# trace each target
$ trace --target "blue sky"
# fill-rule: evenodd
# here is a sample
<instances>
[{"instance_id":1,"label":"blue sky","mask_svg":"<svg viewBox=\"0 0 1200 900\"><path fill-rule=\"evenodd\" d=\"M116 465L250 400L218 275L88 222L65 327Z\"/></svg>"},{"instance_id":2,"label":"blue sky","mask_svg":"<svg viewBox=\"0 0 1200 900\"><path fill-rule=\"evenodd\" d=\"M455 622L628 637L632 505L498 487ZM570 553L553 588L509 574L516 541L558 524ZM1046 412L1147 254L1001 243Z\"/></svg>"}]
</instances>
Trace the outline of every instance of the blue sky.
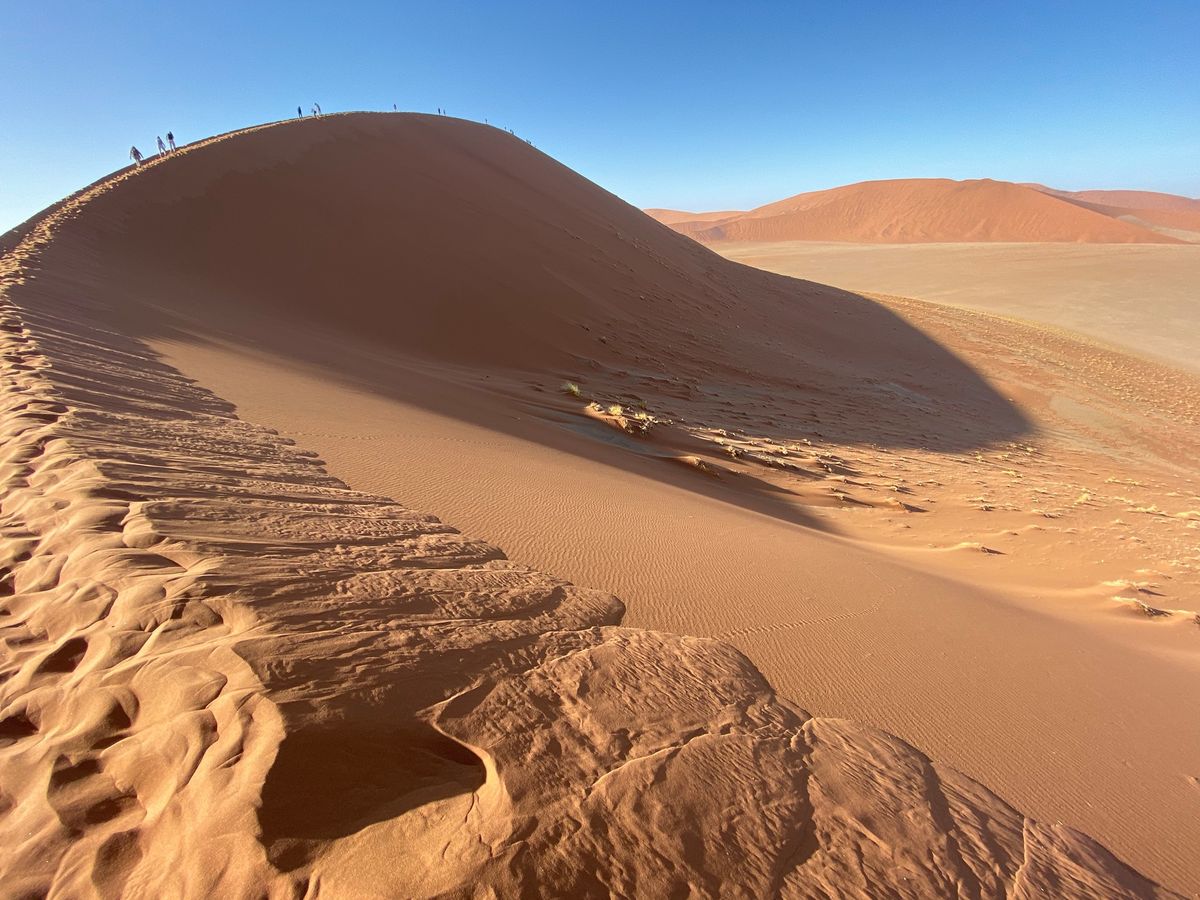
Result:
<instances>
[{"instance_id":1,"label":"blue sky","mask_svg":"<svg viewBox=\"0 0 1200 900\"><path fill-rule=\"evenodd\" d=\"M1200 196L1200 3L1054 2L1023 3L711 2L578 4L569 2L318 3L41 0L35 3L0 4L0 83L5 86L0 143L0 229L12 226L60 197L124 164L130 143L152 150L155 136L170 129L183 141L287 115L318 100L325 109L435 109L503 125L634 204L695 209L746 208L799 192L873 178L938 176L1034 180L1065 188L1130 187Z\"/></svg>"}]
</instances>

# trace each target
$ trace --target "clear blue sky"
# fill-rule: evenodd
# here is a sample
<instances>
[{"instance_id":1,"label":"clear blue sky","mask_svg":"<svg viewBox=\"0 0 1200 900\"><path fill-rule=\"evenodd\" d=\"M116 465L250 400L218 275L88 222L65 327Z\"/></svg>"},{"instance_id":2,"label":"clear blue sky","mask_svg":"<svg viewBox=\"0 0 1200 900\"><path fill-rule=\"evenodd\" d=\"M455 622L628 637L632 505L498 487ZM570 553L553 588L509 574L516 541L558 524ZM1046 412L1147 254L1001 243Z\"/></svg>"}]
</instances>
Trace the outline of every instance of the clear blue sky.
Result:
<instances>
[{"instance_id":1,"label":"clear blue sky","mask_svg":"<svg viewBox=\"0 0 1200 900\"><path fill-rule=\"evenodd\" d=\"M561 2L331 2L11 0L0 5L0 80L5 104L0 127L0 228L8 228L69 192L124 164L130 143L151 151L155 135L171 129L183 141L287 115L318 100L325 109L435 109L509 126L549 153L635 204L696 209L746 208L799 192L872 178L938 176L1034 180L1065 188L1130 187L1200 196L1200 2L1106 2L775 2L583 3Z\"/></svg>"}]
</instances>

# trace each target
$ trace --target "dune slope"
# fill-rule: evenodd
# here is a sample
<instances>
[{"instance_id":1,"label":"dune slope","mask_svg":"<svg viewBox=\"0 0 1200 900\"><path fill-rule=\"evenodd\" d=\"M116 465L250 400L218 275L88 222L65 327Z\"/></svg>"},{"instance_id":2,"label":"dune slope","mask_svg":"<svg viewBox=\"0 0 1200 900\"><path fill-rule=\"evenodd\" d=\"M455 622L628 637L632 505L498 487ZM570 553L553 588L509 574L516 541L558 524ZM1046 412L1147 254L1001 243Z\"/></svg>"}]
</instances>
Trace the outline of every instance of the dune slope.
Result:
<instances>
[{"instance_id":1,"label":"dune slope","mask_svg":"<svg viewBox=\"0 0 1200 900\"><path fill-rule=\"evenodd\" d=\"M859 438L900 445L935 441L946 450L1019 435L1029 423L969 366L880 305L850 293L728 264L525 144L488 127L421 117L359 116L253 131L170 160L89 201L89 219L103 224L72 235L87 243L94 302L130 333L146 339L168 338L178 332L228 338L229 322L282 317L328 333L370 339L386 354L404 353L441 364L539 374L607 371L644 390L701 391L713 383L796 387L822 379L813 401L873 423ZM918 415L892 396L861 388L898 379L930 399ZM254 334L262 347L292 357L304 352L285 334L274 344L268 327ZM62 265L79 266L78 253Z\"/></svg>"},{"instance_id":2,"label":"dune slope","mask_svg":"<svg viewBox=\"0 0 1200 900\"><path fill-rule=\"evenodd\" d=\"M1178 243L1178 239L1135 222L1123 221L1106 210L1093 209L1067 198L1026 186L995 180L902 179L865 182L798 195L729 218L696 214L676 222L677 216L659 219L675 229L705 243L740 241L829 241L907 243L985 241L1000 242Z\"/></svg>"},{"instance_id":3,"label":"dune slope","mask_svg":"<svg viewBox=\"0 0 1200 900\"><path fill-rule=\"evenodd\" d=\"M197 321L228 338L240 315L295 316L356 332L384 331L399 349L450 364L577 366L620 339L624 363L639 361L633 341L651 327L695 343L688 319L745 317L745 342L763 341L771 322L792 340L765 353L767 371L795 376L796 366L885 374L911 356L944 376L957 362L886 319L877 345L848 339L878 313L832 293L722 264L497 130L421 117L355 116L269 127L194 147L164 162L118 175L21 230L0 271L3 365L3 682L0 686L0 764L3 768L0 877L14 895L116 896L633 895L1155 896L1163 893L1082 834L1025 818L987 790L885 734L838 720L815 718L777 698L750 662L724 643L619 627L620 601L507 561L499 550L385 498L347 489L308 451L237 416L232 406L162 362L145 342ZM732 350L701 347L680 362L726 367L737 368ZM467 229L472 256L463 260L436 239L447 228ZM479 214L465 222L444 192L460 192ZM583 230L600 256L571 250ZM416 248L398 260L397 230ZM1015 413L994 427L1020 432ZM956 440L982 440L967 423ZM376 303L346 303L374 290Z\"/></svg>"},{"instance_id":4,"label":"dune slope","mask_svg":"<svg viewBox=\"0 0 1200 900\"><path fill-rule=\"evenodd\" d=\"M1045 192L1067 200L1081 207L1121 220L1142 225L1189 242L1200 242L1200 200L1174 195L1142 191L1096 190L1070 192L1038 187Z\"/></svg>"}]
</instances>

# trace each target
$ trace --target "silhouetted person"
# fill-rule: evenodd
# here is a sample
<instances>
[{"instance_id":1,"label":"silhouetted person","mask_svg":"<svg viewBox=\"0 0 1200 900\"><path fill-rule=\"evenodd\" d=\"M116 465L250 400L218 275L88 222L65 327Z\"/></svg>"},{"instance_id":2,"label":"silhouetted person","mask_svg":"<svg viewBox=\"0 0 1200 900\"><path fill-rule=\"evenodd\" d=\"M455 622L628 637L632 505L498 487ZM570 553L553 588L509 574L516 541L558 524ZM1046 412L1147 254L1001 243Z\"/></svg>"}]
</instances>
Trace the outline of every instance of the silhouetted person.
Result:
<instances>
[{"instance_id":1,"label":"silhouetted person","mask_svg":"<svg viewBox=\"0 0 1200 900\"><path fill-rule=\"evenodd\" d=\"M304 113L303 115L302 109L299 105L297 108L297 114L298 118L303 118Z\"/></svg>"},{"instance_id":2,"label":"silhouetted person","mask_svg":"<svg viewBox=\"0 0 1200 900\"><path fill-rule=\"evenodd\" d=\"M393 106L393 111L398 111L397 106L398 105L394 103Z\"/></svg>"},{"instance_id":3,"label":"silhouetted person","mask_svg":"<svg viewBox=\"0 0 1200 900\"><path fill-rule=\"evenodd\" d=\"M169 131L166 136L170 151L174 152L177 149L176 146L174 137L173 132Z\"/></svg>"},{"instance_id":4,"label":"silhouetted person","mask_svg":"<svg viewBox=\"0 0 1200 900\"><path fill-rule=\"evenodd\" d=\"M320 116L322 115L322 111L319 103L314 102L313 107L315 115Z\"/></svg>"},{"instance_id":5,"label":"silhouetted person","mask_svg":"<svg viewBox=\"0 0 1200 900\"><path fill-rule=\"evenodd\" d=\"M140 166L143 156L136 146L132 146L129 155L131 159L133 159L136 165Z\"/></svg>"},{"instance_id":6,"label":"silhouetted person","mask_svg":"<svg viewBox=\"0 0 1200 900\"><path fill-rule=\"evenodd\" d=\"M166 146L161 136L156 136L157 143L158 155L160 156L166 153Z\"/></svg>"}]
</instances>

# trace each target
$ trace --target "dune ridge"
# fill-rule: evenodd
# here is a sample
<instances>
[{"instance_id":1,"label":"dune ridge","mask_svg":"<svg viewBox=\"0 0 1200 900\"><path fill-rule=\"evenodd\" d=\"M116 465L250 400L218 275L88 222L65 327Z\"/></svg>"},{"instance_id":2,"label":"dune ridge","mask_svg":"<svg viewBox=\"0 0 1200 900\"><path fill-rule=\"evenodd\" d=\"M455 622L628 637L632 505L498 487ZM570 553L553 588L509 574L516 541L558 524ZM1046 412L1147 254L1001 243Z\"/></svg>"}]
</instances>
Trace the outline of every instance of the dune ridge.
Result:
<instances>
[{"instance_id":1,"label":"dune ridge","mask_svg":"<svg viewBox=\"0 0 1200 900\"><path fill-rule=\"evenodd\" d=\"M1035 186L986 179L959 181L947 179L900 179L857 183L827 190L804 193L738 214L681 213L669 210L646 210L669 227L704 243L803 241L834 241L864 243L1005 242L1179 243L1181 238L1154 229L1152 225L1170 220L1183 229L1195 210L1160 210L1129 220L1128 210L1118 209L1112 198L1103 206L1092 196L1072 195Z\"/></svg>"},{"instance_id":2,"label":"dune ridge","mask_svg":"<svg viewBox=\"0 0 1200 900\"><path fill-rule=\"evenodd\" d=\"M354 892L452 896L556 890L574 895L694 893L937 896L1156 896L1164 893L1072 829L1029 821L974 782L936 766L912 748L877 731L807 714L778 700L748 660L722 643L618 627L620 602L508 562L500 551L382 497L350 490L325 472L320 460L266 429L239 420L231 406L164 364L140 341L114 330L90 299L87 228L78 228L80 266L44 265L61 226L75 218L86 225L90 202L149 174L125 171L29 227L0 270L4 391L5 658L0 697L4 882L15 894L293 896Z\"/></svg>"},{"instance_id":3,"label":"dune ridge","mask_svg":"<svg viewBox=\"0 0 1200 900\"><path fill-rule=\"evenodd\" d=\"M1092 203L1106 207L1148 210L1152 209L1200 212L1200 200L1178 195L1149 191L1127 190L1097 190L1067 191L1033 183L1024 185L1048 194L1086 203Z\"/></svg>"},{"instance_id":4,"label":"dune ridge","mask_svg":"<svg viewBox=\"0 0 1200 900\"><path fill-rule=\"evenodd\" d=\"M1154 230L1192 243L1200 242L1200 200L1156 192L1112 190L1063 191L1036 185L1036 189L1071 202L1079 206L1113 218L1148 227Z\"/></svg>"}]
</instances>

